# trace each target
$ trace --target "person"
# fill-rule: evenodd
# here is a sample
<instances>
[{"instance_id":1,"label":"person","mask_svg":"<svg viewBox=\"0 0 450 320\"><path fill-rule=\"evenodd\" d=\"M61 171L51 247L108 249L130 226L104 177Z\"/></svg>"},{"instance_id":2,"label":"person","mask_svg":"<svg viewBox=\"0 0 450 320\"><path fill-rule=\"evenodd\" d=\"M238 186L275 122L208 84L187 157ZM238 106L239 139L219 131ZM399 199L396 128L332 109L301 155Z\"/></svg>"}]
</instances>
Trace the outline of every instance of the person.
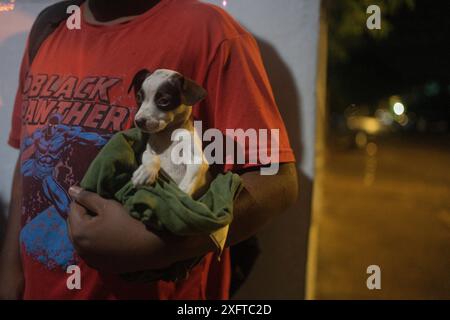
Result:
<instances>
[{"instance_id":1,"label":"person","mask_svg":"<svg viewBox=\"0 0 450 320\"><path fill-rule=\"evenodd\" d=\"M88 0L82 4L80 29L69 29L63 22L45 39L31 64L26 51L22 63L9 140L10 146L22 149L14 173L10 211L0 266L0 298L9 299L227 299L229 294L230 272L230 251L226 248L219 259L208 236L177 237L164 236L148 231L142 223L132 218L118 202L81 189L78 185L105 138L118 131L130 128L137 108L134 96L126 92L135 73L143 68L154 70L162 68L175 70L201 84L207 91L208 97L194 108L194 118L202 121L204 128L216 128L225 133L227 128L279 129L279 171L273 175L260 175L261 163L224 164L221 171L233 170L241 175L244 187L234 203L234 219L230 227L227 244L231 246L253 235L272 218L282 212L297 199L297 181L294 156L268 80L256 42L253 37L221 8L195 0ZM174 282L135 283L123 280L120 274L134 271L165 268L175 262L204 255L204 259L192 270L187 278ZM45 176L59 187L50 189L44 185L44 180L29 172L23 161L32 157L38 163L46 161L44 153L29 147L28 137L42 136L47 145L57 141L56 159L50 154ZM81 284L75 287L67 285L72 265L78 266ZM51 195L60 190L69 192L72 202L68 204ZM46 130L55 118L52 114L59 114L57 124L66 131ZM77 143L87 137L93 143Z\"/></svg>"}]
</instances>

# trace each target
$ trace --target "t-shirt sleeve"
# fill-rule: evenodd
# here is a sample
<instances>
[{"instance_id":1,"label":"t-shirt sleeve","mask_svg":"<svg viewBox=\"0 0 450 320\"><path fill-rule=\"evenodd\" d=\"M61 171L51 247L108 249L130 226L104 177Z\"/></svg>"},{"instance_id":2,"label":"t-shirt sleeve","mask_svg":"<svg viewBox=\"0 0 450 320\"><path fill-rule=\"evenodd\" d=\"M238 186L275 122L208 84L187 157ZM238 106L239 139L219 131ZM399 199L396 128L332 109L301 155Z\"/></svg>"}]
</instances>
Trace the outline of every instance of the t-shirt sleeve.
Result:
<instances>
[{"instance_id":1,"label":"t-shirt sleeve","mask_svg":"<svg viewBox=\"0 0 450 320\"><path fill-rule=\"evenodd\" d=\"M237 37L223 41L217 51L210 65L205 85L208 95L204 102L199 106L201 111L203 107L209 110L207 115L209 127L217 128L221 131L227 141L224 145L225 161L224 170L235 170L255 166L267 165L271 163L282 163L296 161L290 145L286 129L276 104L270 83L262 61L258 46L254 38L249 34L242 34ZM234 145L234 154L230 154L230 149L225 147L231 140ZM246 158L244 163L238 157L239 153Z\"/></svg>"},{"instance_id":2,"label":"t-shirt sleeve","mask_svg":"<svg viewBox=\"0 0 450 320\"><path fill-rule=\"evenodd\" d=\"M28 70L29 66L28 51L29 50L25 49L20 69L18 88L17 91L13 108L10 133L9 132L8 144L14 148L19 149L21 142L22 116L22 108L24 101L23 94L23 88Z\"/></svg>"}]
</instances>

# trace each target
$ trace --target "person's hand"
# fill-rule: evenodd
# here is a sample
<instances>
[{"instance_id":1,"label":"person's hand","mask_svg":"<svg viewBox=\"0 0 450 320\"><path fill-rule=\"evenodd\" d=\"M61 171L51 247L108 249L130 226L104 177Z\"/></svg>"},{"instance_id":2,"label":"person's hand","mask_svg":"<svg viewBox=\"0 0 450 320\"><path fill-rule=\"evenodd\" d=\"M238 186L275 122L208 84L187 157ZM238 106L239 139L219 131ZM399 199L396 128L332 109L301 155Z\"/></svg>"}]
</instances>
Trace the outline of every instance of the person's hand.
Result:
<instances>
[{"instance_id":1,"label":"person's hand","mask_svg":"<svg viewBox=\"0 0 450 320\"><path fill-rule=\"evenodd\" d=\"M146 229L143 223L131 217L125 208L119 203L113 200L104 199L95 193L86 191L73 185L68 191L73 200L68 218L69 235L77 252L89 266L102 271L117 273L129 272L147 269L157 269L167 267L172 262L169 258L171 253L170 246L162 239Z\"/></svg>"}]
</instances>

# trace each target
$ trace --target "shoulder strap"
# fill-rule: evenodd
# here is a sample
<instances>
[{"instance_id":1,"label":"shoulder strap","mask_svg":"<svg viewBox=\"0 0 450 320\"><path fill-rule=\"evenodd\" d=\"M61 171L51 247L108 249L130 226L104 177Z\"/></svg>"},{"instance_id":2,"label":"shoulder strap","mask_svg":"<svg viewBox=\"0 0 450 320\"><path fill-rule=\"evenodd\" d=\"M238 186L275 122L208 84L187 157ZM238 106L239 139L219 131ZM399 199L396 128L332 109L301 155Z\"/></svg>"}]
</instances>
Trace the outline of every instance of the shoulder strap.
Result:
<instances>
[{"instance_id":1,"label":"shoulder strap","mask_svg":"<svg viewBox=\"0 0 450 320\"><path fill-rule=\"evenodd\" d=\"M71 5L80 5L86 0L71 0L67 1L62 1L52 5L43 10L38 16L35 21L31 29L29 37L28 51L29 59L29 65L31 65L41 45L48 36L58 27L60 23L68 17L67 11L67 7Z\"/></svg>"}]
</instances>

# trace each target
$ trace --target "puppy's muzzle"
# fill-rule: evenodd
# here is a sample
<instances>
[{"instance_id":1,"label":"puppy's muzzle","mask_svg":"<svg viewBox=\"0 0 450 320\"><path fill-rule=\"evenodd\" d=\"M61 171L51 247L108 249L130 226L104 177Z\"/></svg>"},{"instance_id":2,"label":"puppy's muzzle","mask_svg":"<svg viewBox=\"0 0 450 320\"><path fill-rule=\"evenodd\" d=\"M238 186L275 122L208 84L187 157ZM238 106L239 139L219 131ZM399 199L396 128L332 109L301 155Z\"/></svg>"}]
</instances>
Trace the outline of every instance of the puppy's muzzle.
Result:
<instances>
[{"instance_id":1,"label":"puppy's muzzle","mask_svg":"<svg viewBox=\"0 0 450 320\"><path fill-rule=\"evenodd\" d=\"M135 122L136 126L141 129L144 129L146 124L146 120L141 118L142 119L136 119Z\"/></svg>"},{"instance_id":2,"label":"puppy's muzzle","mask_svg":"<svg viewBox=\"0 0 450 320\"><path fill-rule=\"evenodd\" d=\"M166 124L164 121L160 120L141 118L137 118L139 119L135 119L135 123L138 128L145 132L152 133L160 131L164 129Z\"/></svg>"}]
</instances>

